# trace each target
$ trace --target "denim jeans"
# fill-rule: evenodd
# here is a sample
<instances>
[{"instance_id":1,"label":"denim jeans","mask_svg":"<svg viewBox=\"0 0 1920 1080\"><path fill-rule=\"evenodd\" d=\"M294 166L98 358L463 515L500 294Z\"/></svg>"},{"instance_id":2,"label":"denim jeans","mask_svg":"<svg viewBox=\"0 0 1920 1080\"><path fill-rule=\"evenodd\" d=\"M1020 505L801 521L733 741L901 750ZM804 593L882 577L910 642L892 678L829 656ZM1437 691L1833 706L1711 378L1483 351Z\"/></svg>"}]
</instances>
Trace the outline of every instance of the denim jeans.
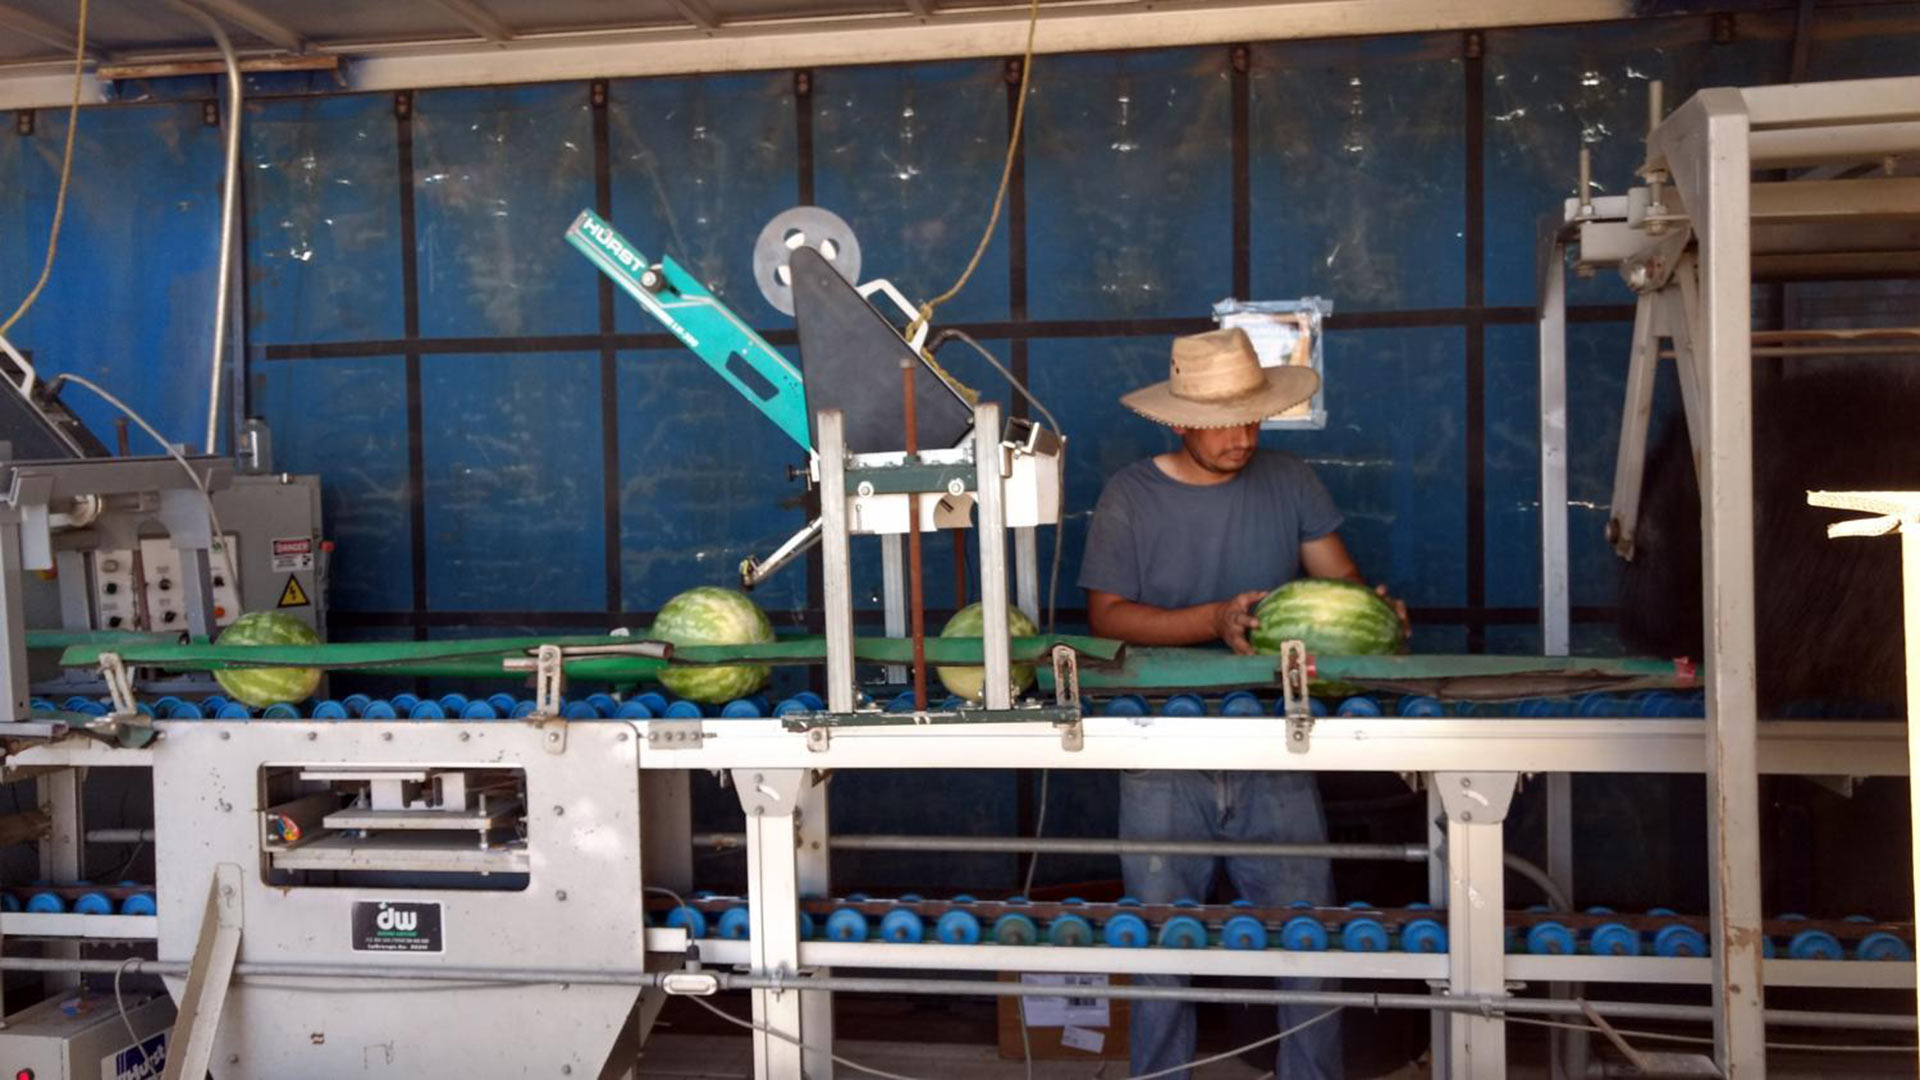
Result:
<instances>
[{"instance_id":1,"label":"denim jeans","mask_svg":"<svg viewBox=\"0 0 1920 1080\"><path fill-rule=\"evenodd\" d=\"M1125 771L1120 784L1120 837L1124 839L1267 843L1324 842L1327 830L1313 773L1217 771ZM1325 860L1154 855L1122 856L1125 889L1143 903L1169 903L1186 897L1205 903L1221 862L1237 894L1258 906L1283 907L1299 899L1320 905L1332 903L1331 868ZM1195 1016L1192 1002L1134 1001L1131 1013L1130 1062L1134 1075L1172 1067L1194 1059ZM1278 1080L1339 1080L1343 1073L1339 1021L1334 1017L1279 1042L1274 1069ZM1323 1008L1279 1006L1281 1030L1314 1018ZM1137 979L1143 985L1186 986L1185 976L1147 976ZM1282 989L1316 990L1321 979L1277 979Z\"/></svg>"}]
</instances>

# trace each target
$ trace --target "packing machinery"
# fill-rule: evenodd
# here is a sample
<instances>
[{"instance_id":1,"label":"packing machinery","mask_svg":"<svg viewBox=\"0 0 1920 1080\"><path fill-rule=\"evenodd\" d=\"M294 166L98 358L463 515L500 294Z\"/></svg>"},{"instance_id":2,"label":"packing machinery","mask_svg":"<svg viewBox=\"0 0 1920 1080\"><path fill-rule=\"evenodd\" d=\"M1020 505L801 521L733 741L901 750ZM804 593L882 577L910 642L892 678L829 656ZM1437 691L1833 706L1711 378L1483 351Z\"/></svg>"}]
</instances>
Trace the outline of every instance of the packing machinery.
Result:
<instances>
[{"instance_id":1,"label":"packing machinery","mask_svg":"<svg viewBox=\"0 0 1920 1080\"><path fill-rule=\"evenodd\" d=\"M1714 662L1549 656L1310 656L1295 642L1274 657L1138 647L1074 635L1007 636L1006 599L1039 614L1032 529L1059 522L1061 432L1004 417L1000 404L958 386L929 356L939 342L885 282L858 283L858 246L838 220L808 207L770 226L755 270L799 324L805 377L668 257L653 262L605 221L583 212L568 239L806 451L820 516L778 552L740 568L748 584L817 543L824 573L825 633L755 645L677 648L636 634L288 647L111 638L65 642L61 663L103 679L109 699L97 717L32 699L22 679L8 682L5 769L65 791L40 845L56 854L51 884L0 887L28 910L0 912L0 970L105 980L160 975L179 1009L172 1025L102 991L57 993L96 1040L36 1075L91 1075L99 1044L115 1078L164 1056L164 1076L628 1076L666 999L746 992L757 1077L834 1076L833 993L1052 995L1059 988L962 977L992 971L1399 979L1403 992L1081 986L1085 994L1432 1010L1437 1072L1456 1077L1505 1076L1507 1019L1545 1016L1602 1027L1612 1018L1715 1019L1714 1007L1542 996L1544 985L1708 984L1719 928L1697 916L1572 911L1510 912L1503 824L1518 783L1532 773L1699 773L1713 768ZM831 850L902 840L832 836L825 792L836 772L891 769L1253 769L1398 772L1426 790L1433 823L1427 844L1368 846L1367 856L1426 863L1430 890L1419 904L1331 909L1034 902L1017 896L877 899L834 894ZM293 665L403 676L525 680L532 696L329 698L275 713L207 718L205 705L178 699L149 719L130 673ZM38 559L43 510L78 493L150 501L199 552L212 534L196 492L217 462L137 477L13 462L0 532L0 599ZM1761 925L1770 985L1913 987L1911 924L1781 918ZM76 884L81 772L113 767L151 770L156 881L128 886ZM926 528L972 528L987 620L981 640L911 635L913 585L896 545ZM1757 771L1859 777L1905 772L1900 724L1766 722L1754 728ZM646 691L580 694L582 685L645 685L668 666L740 663L823 666L825 695L704 707ZM747 892L724 898L697 891L688 777L699 769L725 774L743 809ZM856 544L877 536L887 574L888 634L856 635L850 572ZM984 665L986 698L979 706L893 693L926 663ZM1771 1010L1767 1024L1910 1031L1913 1017ZM0 1066L21 1060L37 1027L0 1030ZM15 657L30 643L19 607L6 606L0 632ZM1314 677L1363 688L1331 709L1308 693ZM1698 1067L1697 1058L1628 1046L1641 1066ZM1014 663L1039 667L1038 693L1018 699L1007 674ZM1276 858L1361 854L1339 846L1265 849ZM75 956L79 944L132 946L111 958ZM102 1035L102 1019L122 1020L126 1041Z\"/></svg>"}]
</instances>

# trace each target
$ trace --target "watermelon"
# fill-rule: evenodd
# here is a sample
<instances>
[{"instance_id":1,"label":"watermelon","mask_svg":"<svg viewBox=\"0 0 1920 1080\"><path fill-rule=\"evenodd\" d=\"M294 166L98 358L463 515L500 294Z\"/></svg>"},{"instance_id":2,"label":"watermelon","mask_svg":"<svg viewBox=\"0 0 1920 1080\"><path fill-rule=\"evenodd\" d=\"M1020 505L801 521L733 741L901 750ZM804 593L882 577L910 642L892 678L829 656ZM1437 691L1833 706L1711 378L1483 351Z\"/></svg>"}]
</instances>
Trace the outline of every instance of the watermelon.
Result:
<instances>
[{"instance_id":1,"label":"watermelon","mask_svg":"<svg viewBox=\"0 0 1920 1080\"><path fill-rule=\"evenodd\" d=\"M769 619L759 606L742 592L726 588L701 586L680 593L661 608L648 636L680 646L737 645L774 642L775 638ZM767 682L771 669L761 665L704 666L671 666L660 672L659 680L666 689L680 697L696 702L722 703L751 694Z\"/></svg>"},{"instance_id":2,"label":"watermelon","mask_svg":"<svg viewBox=\"0 0 1920 1080\"><path fill-rule=\"evenodd\" d=\"M969 666L942 666L936 668L936 674L949 693L975 703L984 699L985 667ZM944 638L981 638L984 632L984 609L981 603L976 602L956 612L943 627L940 636ZM1011 637L1033 636L1038 628L1022 611L1010 605L1008 609L1008 626ZM1012 691L1016 696L1032 683L1034 675L1033 665L1014 665L1011 669Z\"/></svg>"},{"instance_id":3,"label":"watermelon","mask_svg":"<svg viewBox=\"0 0 1920 1080\"><path fill-rule=\"evenodd\" d=\"M250 706L262 708L276 704L301 702L313 695L323 674L318 668L293 667L261 667L218 670L213 674L230 697ZM220 645L310 645L320 643L320 638L308 624L297 618L276 612L248 612L224 629L216 641Z\"/></svg>"},{"instance_id":4,"label":"watermelon","mask_svg":"<svg viewBox=\"0 0 1920 1080\"><path fill-rule=\"evenodd\" d=\"M1248 636L1257 653L1278 654L1284 641L1301 639L1310 655L1378 655L1398 652L1404 643L1404 626L1395 608L1367 586L1343 579L1297 579L1269 592L1253 610L1259 624ZM1312 689L1316 695L1329 696L1355 693L1359 688L1337 683L1315 682Z\"/></svg>"}]
</instances>

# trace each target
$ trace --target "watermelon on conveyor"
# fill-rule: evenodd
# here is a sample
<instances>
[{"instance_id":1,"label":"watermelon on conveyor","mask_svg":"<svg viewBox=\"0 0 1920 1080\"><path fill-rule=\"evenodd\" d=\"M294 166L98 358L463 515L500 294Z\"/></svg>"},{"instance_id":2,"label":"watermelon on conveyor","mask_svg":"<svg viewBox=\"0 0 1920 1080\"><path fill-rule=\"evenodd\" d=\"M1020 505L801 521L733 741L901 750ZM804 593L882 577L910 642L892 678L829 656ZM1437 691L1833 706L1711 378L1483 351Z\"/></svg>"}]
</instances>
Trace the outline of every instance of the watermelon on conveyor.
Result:
<instances>
[{"instance_id":1,"label":"watermelon on conveyor","mask_svg":"<svg viewBox=\"0 0 1920 1080\"><path fill-rule=\"evenodd\" d=\"M1310 655L1378 655L1399 652L1404 642L1405 628L1395 608L1367 586L1342 579L1297 579L1269 592L1253 610L1259 625L1248 636L1257 653L1277 654L1285 640L1301 639ZM1314 693L1324 695L1351 693L1358 689L1339 684L1314 683Z\"/></svg>"},{"instance_id":2,"label":"watermelon on conveyor","mask_svg":"<svg viewBox=\"0 0 1920 1080\"><path fill-rule=\"evenodd\" d=\"M221 687L234 699L257 708L283 703L299 703L310 697L318 687L322 674L318 668L290 667L260 667L217 670L214 674ZM321 641L315 631L300 619L275 612L251 612L243 615L222 631L216 642L221 645L313 645Z\"/></svg>"},{"instance_id":3,"label":"watermelon on conveyor","mask_svg":"<svg viewBox=\"0 0 1920 1080\"><path fill-rule=\"evenodd\" d=\"M775 636L766 614L744 593L726 588L702 586L682 592L663 605L648 636L670 642L676 646L737 645L774 642ZM671 693L696 702L721 703L749 695L765 684L770 675L769 667L761 665L734 665L713 667L671 666L661 672L658 679Z\"/></svg>"},{"instance_id":4,"label":"watermelon on conveyor","mask_svg":"<svg viewBox=\"0 0 1920 1080\"><path fill-rule=\"evenodd\" d=\"M940 666L934 670L947 691L972 703L979 703L984 697L985 668L977 666ZM958 610L941 631L941 638L982 638L984 634L984 607L979 601ZM1032 636L1037 633L1037 627L1021 610L1008 605L1008 626L1010 638ZM1010 672L1013 693L1016 697L1033 682L1034 666L1030 665L1012 665Z\"/></svg>"}]
</instances>

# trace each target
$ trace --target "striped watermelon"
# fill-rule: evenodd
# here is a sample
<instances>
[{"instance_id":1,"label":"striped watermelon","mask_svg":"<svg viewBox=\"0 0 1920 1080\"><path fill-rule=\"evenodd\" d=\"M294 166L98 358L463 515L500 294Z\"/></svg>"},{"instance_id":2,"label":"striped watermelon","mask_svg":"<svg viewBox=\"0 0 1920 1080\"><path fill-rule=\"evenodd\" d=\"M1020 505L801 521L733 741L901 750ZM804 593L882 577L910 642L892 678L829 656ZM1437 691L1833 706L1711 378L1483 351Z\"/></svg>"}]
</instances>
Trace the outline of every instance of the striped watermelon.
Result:
<instances>
[{"instance_id":1,"label":"striped watermelon","mask_svg":"<svg viewBox=\"0 0 1920 1080\"><path fill-rule=\"evenodd\" d=\"M941 666L934 670L949 693L975 703L984 699L985 667L967 666ZM976 601L955 613L942 630L941 638L981 638L984 633L984 607ZM1008 605L1008 629L1011 637L1033 636L1038 628L1021 610ZM1013 694L1017 695L1033 682L1034 670L1033 665L1012 665L1011 672Z\"/></svg>"},{"instance_id":2,"label":"striped watermelon","mask_svg":"<svg viewBox=\"0 0 1920 1080\"><path fill-rule=\"evenodd\" d=\"M702 586L682 592L663 605L648 636L682 646L770 643L776 639L766 614L744 593L726 588ZM751 694L767 682L771 670L762 664L708 667L668 667L658 677L664 688L680 697L697 702L721 703Z\"/></svg>"},{"instance_id":3,"label":"striped watermelon","mask_svg":"<svg viewBox=\"0 0 1920 1080\"><path fill-rule=\"evenodd\" d=\"M318 687L322 674L318 668L288 667L218 669L214 674L221 687L234 699L257 708L283 703L299 703L310 697ZM221 645L317 645L321 639L311 627L298 618L270 611L245 613L223 630L216 642Z\"/></svg>"},{"instance_id":4,"label":"striped watermelon","mask_svg":"<svg viewBox=\"0 0 1920 1080\"><path fill-rule=\"evenodd\" d=\"M1297 579L1269 592L1253 610L1259 625L1248 636L1257 653L1277 654L1285 640L1301 639L1310 654L1339 655L1378 655L1398 652L1404 643L1404 627L1396 610L1368 586L1338 579ZM1342 684L1314 683L1315 694L1333 695L1357 692L1357 688Z\"/></svg>"}]
</instances>

